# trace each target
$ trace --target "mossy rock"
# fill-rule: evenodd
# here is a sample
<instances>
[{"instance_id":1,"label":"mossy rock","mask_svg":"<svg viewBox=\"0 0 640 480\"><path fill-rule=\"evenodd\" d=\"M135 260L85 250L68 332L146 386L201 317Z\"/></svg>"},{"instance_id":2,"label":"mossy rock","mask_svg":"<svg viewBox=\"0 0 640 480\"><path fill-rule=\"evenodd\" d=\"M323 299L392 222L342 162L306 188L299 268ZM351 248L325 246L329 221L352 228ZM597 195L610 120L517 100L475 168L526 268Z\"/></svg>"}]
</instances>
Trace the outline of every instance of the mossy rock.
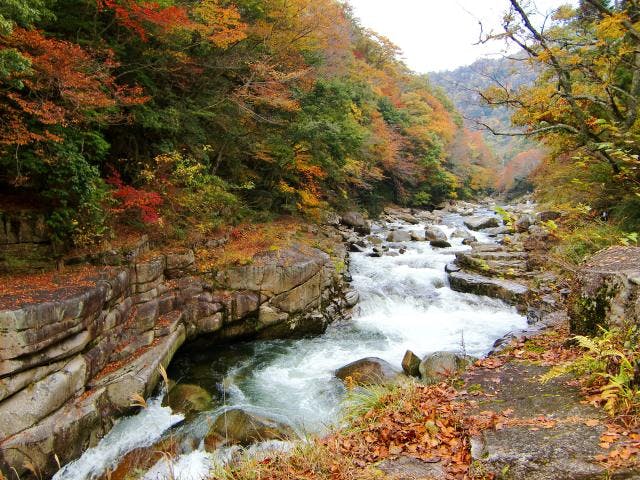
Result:
<instances>
[{"instance_id":1,"label":"mossy rock","mask_svg":"<svg viewBox=\"0 0 640 480\"><path fill-rule=\"evenodd\" d=\"M186 384L177 384L170 389L162 404L167 405L175 412L181 413L188 416L211 409L213 403L211 394L206 390L198 385Z\"/></svg>"}]
</instances>

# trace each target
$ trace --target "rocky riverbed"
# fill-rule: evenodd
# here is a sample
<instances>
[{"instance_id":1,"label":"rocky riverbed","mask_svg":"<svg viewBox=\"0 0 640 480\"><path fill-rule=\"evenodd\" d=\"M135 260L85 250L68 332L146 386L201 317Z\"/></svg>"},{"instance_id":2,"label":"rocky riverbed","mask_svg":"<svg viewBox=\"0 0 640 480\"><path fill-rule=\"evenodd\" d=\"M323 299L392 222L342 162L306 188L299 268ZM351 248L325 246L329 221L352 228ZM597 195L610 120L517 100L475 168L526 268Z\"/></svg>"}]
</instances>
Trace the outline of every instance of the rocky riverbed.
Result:
<instances>
[{"instance_id":1,"label":"rocky riverbed","mask_svg":"<svg viewBox=\"0 0 640 480\"><path fill-rule=\"evenodd\" d=\"M617 251L595 258L575 295L561 279L540 267L554 238L542 225L554 212L535 213L530 203L511 207L513 221L505 222L488 206L460 203L432 212L390 208L374 223L355 211L331 219L312 230L330 244L330 255L307 244L293 244L285 249L260 253L248 264L203 273L191 251L158 255L141 249L128 267L107 269L93 287L57 300L1 311L0 379L1 458L7 473L12 467L25 479L35 470L47 478L57 469L57 461L67 465L55 475L56 480L100 478L114 469L121 477L135 467L145 480L172 478L204 479L214 462L225 462L244 449L281 449L306 433L323 433L337 419L346 384L394 383L412 375L430 384L463 372L477 359L547 328L567 325L564 304L569 297L574 310L629 312L627 298L635 298L636 272L626 261L629 253ZM500 435L487 434L475 440L474 460L489 473L511 468L532 478L565 478L560 453L550 466L497 452L506 445ZM506 368L473 369L462 377L467 384L487 391L492 381L506 387L493 393L494 403L520 389L530 398L541 394L525 365ZM597 447L591 444L576 461L589 472L603 473L586 453ZM539 416L556 415L555 406L543 401ZM146 406L137 414L114 423L118 417L131 413L146 398ZM607 291L595 304L586 302L592 291ZM530 445L541 452L549 437L542 436ZM421 468L390 463L389 472ZM557 394L578 403L557 384ZM158 457L158 450L171 454L171 463ZM506 442L518 451L516 438ZM170 377L160 382L166 366Z\"/></svg>"},{"instance_id":2,"label":"rocky riverbed","mask_svg":"<svg viewBox=\"0 0 640 480\"><path fill-rule=\"evenodd\" d=\"M279 327L257 331L252 337L246 336L246 326L217 329L214 336L195 334L169 366L169 377L178 381L165 398L164 404L172 407L173 413L158 399L145 412L127 421L132 424L117 436L110 434L96 447L58 473L56 479L91 478L110 467L128 451L144 449L148 441L142 441L135 433L146 428L146 423L161 417L166 433L150 443L165 442L162 438L187 439L172 445L177 456L175 465L187 463L190 469L206 469L212 457L198 456L194 452L215 449L219 457L232 444L248 446L258 438L270 442L297 437L304 432L322 432L339 417L340 402L346 389L334 373L340 367L364 357L375 357L375 365L387 364L394 375L399 374L403 355L409 349L422 356L438 350L463 351L482 357L491 349L496 339L526 326L526 319L504 301L453 291L448 286L445 266L455 260L455 255L472 248L462 243L473 235L464 225L465 216L455 211L421 212L391 209L378 221L372 222L355 212L328 221L341 247L351 251L343 277L352 281L352 289L342 289L342 311L360 300L351 321L343 321L330 310L326 310L335 321L323 335L287 340L291 324L282 319ZM229 288L255 291L264 281L264 274L251 265L215 276ZM278 294L258 308L258 321L266 313L275 320L281 313L271 314L274 307L283 310ZM485 232L475 232L476 237L490 243L496 238ZM480 210L495 223L499 221L491 210ZM304 334L322 331L326 324L321 323L320 328L304 329ZM478 212L478 206L467 205L468 213ZM211 340L227 343L210 349ZM263 339L237 343L235 339Z\"/></svg>"}]
</instances>

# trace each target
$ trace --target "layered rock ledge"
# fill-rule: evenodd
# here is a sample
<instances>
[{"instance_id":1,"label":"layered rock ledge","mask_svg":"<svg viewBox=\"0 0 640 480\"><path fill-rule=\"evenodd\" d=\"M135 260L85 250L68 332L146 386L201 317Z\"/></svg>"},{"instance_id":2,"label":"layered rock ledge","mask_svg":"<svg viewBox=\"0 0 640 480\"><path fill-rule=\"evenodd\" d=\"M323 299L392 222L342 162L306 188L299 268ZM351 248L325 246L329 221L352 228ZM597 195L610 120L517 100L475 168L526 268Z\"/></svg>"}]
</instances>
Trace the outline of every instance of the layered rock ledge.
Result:
<instances>
[{"instance_id":1,"label":"layered rock ledge","mask_svg":"<svg viewBox=\"0 0 640 480\"><path fill-rule=\"evenodd\" d=\"M117 417L131 410L132 396L150 396L160 379L160 366L166 367L183 342L197 340L215 349L215 343L252 338L276 338L320 332L333 320L344 315L347 308L353 305L341 271L347 260L345 248L340 244L334 249L333 258L323 251L300 244L256 255L248 265L236 266L217 271L200 271L192 250L166 254L148 254L131 265L104 270L92 285L54 295L55 300L42 301L0 311L0 470L8 476L13 471L23 479L31 475L26 466L33 467L42 478L57 470L57 462L67 463L95 444L110 428Z\"/></svg>"}]
</instances>

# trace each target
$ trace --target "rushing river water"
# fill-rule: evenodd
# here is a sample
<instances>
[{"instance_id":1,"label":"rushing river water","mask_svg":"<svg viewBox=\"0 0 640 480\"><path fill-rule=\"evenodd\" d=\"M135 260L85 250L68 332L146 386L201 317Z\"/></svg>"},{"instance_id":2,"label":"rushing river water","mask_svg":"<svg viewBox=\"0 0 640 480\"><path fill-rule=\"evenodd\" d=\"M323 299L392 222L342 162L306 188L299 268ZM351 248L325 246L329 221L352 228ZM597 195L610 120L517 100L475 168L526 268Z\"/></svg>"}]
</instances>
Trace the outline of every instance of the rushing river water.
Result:
<instances>
[{"instance_id":1,"label":"rushing river water","mask_svg":"<svg viewBox=\"0 0 640 480\"><path fill-rule=\"evenodd\" d=\"M420 356L439 350L462 351L475 356L486 355L496 339L509 332L526 327L526 321L515 309L497 300L455 292L449 288L444 267L453 260L455 251L467 249L458 238L450 238L452 248L434 249L426 242L410 242L402 244L407 250L402 255L373 258L363 253L352 254L350 270L361 298L352 321L332 324L323 335L307 339L250 342L194 353L184 350L173 360L169 376L182 383L198 384L217 396L220 407L180 426L181 434L198 439L204 435L212 419L230 405L291 423L300 432L321 433L336 421L345 388L332 374L337 368L364 357L379 357L398 367L406 350L410 349ZM135 447L151 445L167 430L183 419L154 399L148 409L133 417L123 420L93 449L88 450L79 460L68 465L55 476L55 480L89 480L103 472L125 453ZM212 459L197 449L177 459L173 466L174 480L202 480ZM424 225L389 224L374 228L374 234L386 239L389 228L401 228L407 231L424 231ZM146 480L163 480L172 478L165 467L159 465L142 478ZM454 228L463 225L459 216L449 215L441 226L450 237ZM476 234L480 241L489 241L483 234Z\"/></svg>"}]
</instances>

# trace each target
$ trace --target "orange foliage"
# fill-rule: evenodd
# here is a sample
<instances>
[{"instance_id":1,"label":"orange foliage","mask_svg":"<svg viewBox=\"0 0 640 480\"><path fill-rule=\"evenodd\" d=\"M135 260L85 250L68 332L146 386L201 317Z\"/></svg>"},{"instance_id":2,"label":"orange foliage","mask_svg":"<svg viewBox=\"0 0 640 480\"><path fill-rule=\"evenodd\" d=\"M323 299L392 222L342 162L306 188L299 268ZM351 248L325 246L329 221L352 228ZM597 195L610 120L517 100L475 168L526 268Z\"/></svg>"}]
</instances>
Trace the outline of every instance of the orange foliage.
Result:
<instances>
[{"instance_id":1,"label":"orange foliage","mask_svg":"<svg viewBox=\"0 0 640 480\"><path fill-rule=\"evenodd\" d=\"M117 84L110 71L117 66L110 51L101 62L78 45L69 42L47 38L39 31L16 28L10 37L0 39L0 47L14 48L31 62L31 71L15 74L13 79L22 82L25 88L17 91L4 89L0 93L0 112L4 120L0 125L0 145L16 146L45 141L60 141L59 137L49 130L49 126L56 125L65 126L86 123L88 111L93 111L92 118L101 121L114 120L106 110L117 105L130 105L142 103L147 100L139 87L125 87ZM34 121L39 128L31 127Z\"/></svg>"},{"instance_id":2,"label":"orange foliage","mask_svg":"<svg viewBox=\"0 0 640 480\"><path fill-rule=\"evenodd\" d=\"M158 3L152 2L143 2L139 3L135 0L97 0L98 8L112 10L116 18L121 25L137 34L142 40L146 40L148 36L147 26L152 25L158 28L162 31L168 31L179 26L187 26L191 23L184 8L175 6L161 7Z\"/></svg>"},{"instance_id":3,"label":"orange foliage","mask_svg":"<svg viewBox=\"0 0 640 480\"><path fill-rule=\"evenodd\" d=\"M516 178L526 177L536 169L541 163L545 156L544 150L536 149L530 149L523 152L521 152L508 163L500 173L500 175L497 181L497 187L501 190L509 190L514 184Z\"/></svg>"}]
</instances>

